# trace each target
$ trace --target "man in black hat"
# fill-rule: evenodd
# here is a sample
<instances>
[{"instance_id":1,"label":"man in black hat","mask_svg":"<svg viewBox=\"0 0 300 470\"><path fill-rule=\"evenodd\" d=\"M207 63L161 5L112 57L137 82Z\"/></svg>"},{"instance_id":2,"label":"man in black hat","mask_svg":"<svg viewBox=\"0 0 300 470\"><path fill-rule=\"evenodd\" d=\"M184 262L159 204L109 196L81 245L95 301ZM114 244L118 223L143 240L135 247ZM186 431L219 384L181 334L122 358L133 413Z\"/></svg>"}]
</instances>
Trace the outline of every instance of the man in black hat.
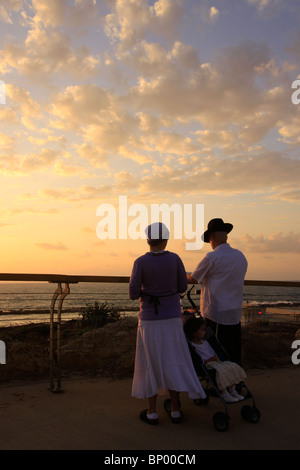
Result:
<instances>
[{"instance_id":1,"label":"man in black hat","mask_svg":"<svg viewBox=\"0 0 300 470\"><path fill-rule=\"evenodd\" d=\"M244 278L246 273L248 263L243 253L236 249L233 249L227 242L227 234L233 229L233 225L229 223L224 223L222 219L218 218L210 220L207 228L202 237L204 242L209 243L214 251L207 254L198 265L192 274L188 276L188 281L197 284L201 284L201 313L207 319L207 323L213 330L221 343L229 355L231 361L241 364L241 315L242 311Z\"/></svg>"}]
</instances>

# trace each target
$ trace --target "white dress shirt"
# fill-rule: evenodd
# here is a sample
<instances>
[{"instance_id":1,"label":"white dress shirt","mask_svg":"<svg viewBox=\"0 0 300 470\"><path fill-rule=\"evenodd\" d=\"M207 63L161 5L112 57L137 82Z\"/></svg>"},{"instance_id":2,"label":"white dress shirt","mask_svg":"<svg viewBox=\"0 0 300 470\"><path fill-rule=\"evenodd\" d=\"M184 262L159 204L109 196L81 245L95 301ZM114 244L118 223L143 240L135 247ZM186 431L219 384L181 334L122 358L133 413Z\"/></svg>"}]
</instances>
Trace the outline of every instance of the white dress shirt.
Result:
<instances>
[{"instance_id":1,"label":"white dress shirt","mask_svg":"<svg viewBox=\"0 0 300 470\"><path fill-rule=\"evenodd\" d=\"M206 255L191 275L201 286L201 311L202 315L220 324L229 325L238 324L241 318L243 299L243 293L244 279L247 269L247 261L243 253L236 249L232 249L228 242L220 245L211 252Z\"/></svg>"}]
</instances>

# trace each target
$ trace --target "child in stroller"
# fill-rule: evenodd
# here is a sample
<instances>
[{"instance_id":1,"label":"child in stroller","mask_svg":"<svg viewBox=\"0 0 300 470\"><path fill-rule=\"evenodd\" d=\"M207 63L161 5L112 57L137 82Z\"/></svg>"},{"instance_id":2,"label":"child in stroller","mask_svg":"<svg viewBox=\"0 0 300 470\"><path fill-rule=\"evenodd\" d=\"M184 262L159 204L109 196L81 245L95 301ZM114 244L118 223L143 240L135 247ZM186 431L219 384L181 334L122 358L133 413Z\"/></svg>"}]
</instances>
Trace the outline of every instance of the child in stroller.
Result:
<instances>
[{"instance_id":1,"label":"child in stroller","mask_svg":"<svg viewBox=\"0 0 300 470\"><path fill-rule=\"evenodd\" d=\"M198 376L200 381L205 380L209 388L206 389L207 395L206 399L194 400L195 405L200 406L207 404L209 400L209 395L213 395L219 397L225 408L225 412L216 412L213 416L214 427L219 431L223 432L227 430L229 425L229 421L228 406L237 403L241 400L252 400L252 406L248 404L244 404L241 408L241 415L243 419L251 423L258 423L260 419L260 411L257 409L253 395L242 379L246 376L242 368L237 369L235 363L230 363L228 354L208 325L206 326L205 321L191 297L191 292L194 285L187 291L187 297L193 309L183 309L182 316L183 324L194 367ZM164 405L167 412L170 408L170 400L167 399ZM226 361L233 365L228 366L232 369L227 376L228 369L225 365ZM217 374L222 380L218 383L216 379ZM239 384L239 393L235 388L235 384ZM232 375L233 369L235 369L234 374L238 371L239 375ZM240 395L242 390L246 392L245 395ZM226 382L223 382L223 374L226 378ZM229 385L229 391L225 390Z\"/></svg>"},{"instance_id":2,"label":"child in stroller","mask_svg":"<svg viewBox=\"0 0 300 470\"><path fill-rule=\"evenodd\" d=\"M237 392L235 386L240 383L243 379L247 378L245 371L237 364L227 360L221 361L213 348L205 338L206 332L205 322L204 318L192 316L192 318L188 319L184 325L184 331L194 350L201 358L208 370L211 369L215 369L216 373L215 377L218 388L220 392L220 397L227 403L233 403L244 399L245 397Z\"/></svg>"}]
</instances>

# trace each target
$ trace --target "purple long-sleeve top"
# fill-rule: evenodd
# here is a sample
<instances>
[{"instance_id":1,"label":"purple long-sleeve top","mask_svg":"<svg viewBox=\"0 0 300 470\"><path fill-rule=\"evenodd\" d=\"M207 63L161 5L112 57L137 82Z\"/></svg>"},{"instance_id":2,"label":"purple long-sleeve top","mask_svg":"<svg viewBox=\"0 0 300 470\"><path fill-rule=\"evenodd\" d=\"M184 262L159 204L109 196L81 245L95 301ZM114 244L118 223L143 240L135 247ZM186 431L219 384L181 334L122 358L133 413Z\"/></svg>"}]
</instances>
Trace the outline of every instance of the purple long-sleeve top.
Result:
<instances>
[{"instance_id":1,"label":"purple long-sleeve top","mask_svg":"<svg viewBox=\"0 0 300 470\"><path fill-rule=\"evenodd\" d=\"M187 289L187 278L185 269L181 259L175 252L164 251L160 253L148 252L135 260L131 275L129 287L129 296L131 300L140 298L140 304L139 319L144 320L154 320L174 318L181 316L181 309L179 293L184 293Z\"/></svg>"}]
</instances>

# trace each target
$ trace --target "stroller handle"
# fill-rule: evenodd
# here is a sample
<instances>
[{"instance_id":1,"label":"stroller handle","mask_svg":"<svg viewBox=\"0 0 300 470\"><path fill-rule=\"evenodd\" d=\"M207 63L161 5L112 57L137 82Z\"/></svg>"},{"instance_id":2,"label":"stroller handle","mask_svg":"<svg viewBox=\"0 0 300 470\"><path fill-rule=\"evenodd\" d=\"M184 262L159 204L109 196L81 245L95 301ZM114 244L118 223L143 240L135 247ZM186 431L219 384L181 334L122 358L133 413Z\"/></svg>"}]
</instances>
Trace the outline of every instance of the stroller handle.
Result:
<instances>
[{"instance_id":1,"label":"stroller handle","mask_svg":"<svg viewBox=\"0 0 300 470\"><path fill-rule=\"evenodd\" d=\"M198 308L194 302L191 297L191 291L194 287L194 285L192 285L192 286L187 292L187 297L193 308L197 310L198 312Z\"/></svg>"},{"instance_id":2,"label":"stroller handle","mask_svg":"<svg viewBox=\"0 0 300 470\"><path fill-rule=\"evenodd\" d=\"M200 314L199 309L194 302L191 297L191 290L193 289L194 285L186 292L186 294L188 299L191 305L195 311L196 312L192 312L188 310L184 310L182 315L189 316L197 314Z\"/></svg>"}]
</instances>

